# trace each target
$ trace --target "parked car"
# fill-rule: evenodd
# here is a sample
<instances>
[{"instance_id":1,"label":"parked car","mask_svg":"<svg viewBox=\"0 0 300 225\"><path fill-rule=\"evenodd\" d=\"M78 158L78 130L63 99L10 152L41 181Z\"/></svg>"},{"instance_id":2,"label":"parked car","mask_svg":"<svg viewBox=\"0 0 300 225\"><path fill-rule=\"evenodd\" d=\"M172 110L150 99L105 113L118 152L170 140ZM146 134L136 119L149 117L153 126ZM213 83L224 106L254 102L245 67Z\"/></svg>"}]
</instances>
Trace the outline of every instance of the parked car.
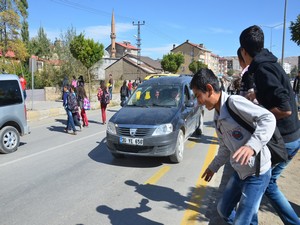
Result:
<instances>
[{"instance_id":1,"label":"parked car","mask_svg":"<svg viewBox=\"0 0 300 225\"><path fill-rule=\"evenodd\" d=\"M30 133L30 129L27 123L27 115L25 102L19 79L16 75L0 74L0 137L0 153L11 153L17 150L20 142L20 136Z\"/></svg>"},{"instance_id":2,"label":"parked car","mask_svg":"<svg viewBox=\"0 0 300 225\"><path fill-rule=\"evenodd\" d=\"M145 81L140 85L137 88L126 103L124 107L114 114L112 118L108 122L106 135L107 147L114 157L120 158L126 155L149 156L169 156L172 162L180 163L183 159L184 145L185 140L194 133L201 135L202 131L202 109L198 104L189 85L192 77L184 76L182 77L162 77Z\"/></svg>"}]
</instances>

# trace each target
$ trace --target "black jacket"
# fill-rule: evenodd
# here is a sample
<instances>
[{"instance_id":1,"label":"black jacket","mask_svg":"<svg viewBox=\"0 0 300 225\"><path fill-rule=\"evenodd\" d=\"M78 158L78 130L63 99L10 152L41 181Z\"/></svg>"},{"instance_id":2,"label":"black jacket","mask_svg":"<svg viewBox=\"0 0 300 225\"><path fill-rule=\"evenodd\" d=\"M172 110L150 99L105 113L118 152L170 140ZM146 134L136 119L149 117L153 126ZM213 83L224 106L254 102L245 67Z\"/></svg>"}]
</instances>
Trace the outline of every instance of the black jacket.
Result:
<instances>
[{"instance_id":1,"label":"black jacket","mask_svg":"<svg viewBox=\"0 0 300 225\"><path fill-rule=\"evenodd\" d=\"M249 73L253 74L254 78L256 98L261 105L268 109L276 107L284 111L292 111L292 115L288 117L281 119L277 120L277 125L285 142L287 143L299 139L300 135L300 126L298 117L298 113L294 96L293 90L288 77L283 69L277 61L277 58L270 52L266 49L263 49L260 53L255 56L248 69Z\"/></svg>"}]
</instances>

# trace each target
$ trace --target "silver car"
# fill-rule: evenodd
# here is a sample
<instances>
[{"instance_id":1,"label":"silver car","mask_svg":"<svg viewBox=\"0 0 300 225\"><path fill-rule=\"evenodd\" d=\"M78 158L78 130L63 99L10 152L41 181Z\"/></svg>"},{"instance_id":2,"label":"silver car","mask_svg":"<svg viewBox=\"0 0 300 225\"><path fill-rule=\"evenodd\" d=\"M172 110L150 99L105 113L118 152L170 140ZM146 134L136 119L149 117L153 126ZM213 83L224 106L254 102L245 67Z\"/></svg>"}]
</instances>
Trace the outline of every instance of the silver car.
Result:
<instances>
[{"instance_id":1,"label":"silver car","mask_svg":"<svg viewBox=\"0 0 300 225\"><path fill-rule=\"evenodd\" d=\"M26 107L24 98L20 83L19 78L15 75L0 74L0 153L11 153L17 150L20 143L20 136L22 136L30 133L30 129L27 123L27 118Z\"/></svg>"}]
</instances>

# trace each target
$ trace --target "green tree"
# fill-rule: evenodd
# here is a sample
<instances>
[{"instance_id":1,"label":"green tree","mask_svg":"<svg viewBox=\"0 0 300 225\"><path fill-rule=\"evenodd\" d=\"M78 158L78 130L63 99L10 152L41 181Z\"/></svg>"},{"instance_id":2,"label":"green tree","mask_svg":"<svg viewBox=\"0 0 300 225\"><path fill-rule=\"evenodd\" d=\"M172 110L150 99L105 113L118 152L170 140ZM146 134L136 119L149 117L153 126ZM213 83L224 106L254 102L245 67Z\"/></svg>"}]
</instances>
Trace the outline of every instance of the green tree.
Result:
<instances>
[{"instance_id":1,"label":"green tree","mask_svg":"<svg viewBox=\"0 0 300 225\"><path fill-rule=\"evenodd\" d=\"M0 35L1 49L4 53L8 50L10 50L8 44L9 41L13 41L17 39L19 39L21 24L20 20L23 19L25 22L28 16L28 11L27 13L28 5L27 0L6 0L0 2Z\"/></svg>"},{"instance_id":2,"label":"green tree","mask_svg":"<svg viewBox=\"0 0 300 225\"><path fill-rule=\"evenodd\" d=\"M194 74L199 71L199 70L203 68L207 68L208 66L202 62L200 61L192 61L194 62L190 63L189 68L190 71Z\"/></svg>"},{"instance_id":3,"label":"green tree","mask_svg":"<svg viewBox=\"0 0 300 225\"><path fill-rule=\"evenodd\" d=\"M104 45L99 43L94 42L92 39L85 39L84 34L78 34L80 35L74 37L70 44L70 51L75 59L79 60L85 67L87 70L88 77L89 81L89 97L90 99L91 81L90 75L89 71L91 67L103 57L104 53Z\"/></svg>"},{"instance_id":4,"label":"green tree","mask_svg":"<svg viewBox=\"0 0 300 225\"><path fill-rule=\"evenodd\" d=\"M184 58L183 54L179 53L170 53L166 55L163 55L163 58L161 62L161 65L164 71L167 71L172 73L176 73L180 67L184 62Z\"/></svg>"},{"instance_id":5,"label":"green tree","mask_svg":"<svg viewBox=\"0 0 300 225\"><path fill-rule=\"evenodd\" d=\"M295 42L299 47L300 43L300 13L297 17L297 18L295 22L291 22L291 24L289 28L291 32L291 40Z\"/></svg>"},{"instance_id":6,"label":"green tree","mask_svg":"<svg viewBox=\"0 0 300 225\"><path fill-rule=\"evenodd\" d=\"M232 76L233 75L235 71L233 69L229 69L227 72L228 77L229 76Z\"/></svg>"},{"instance_id":7,"label":"green tree","mask_svg":"<svg viewBox=\"0 0 300 225\"><path fill-rule=\"evenodd\" d=\"M50 50L51 43L50 41L47 37L47 35L42 27L40 27L38 31L38 32L37 36L32 38L29 43L29 53L37 56L41 58L49 59L50 55L51 57Z\"/></svg>"}]
</instances>

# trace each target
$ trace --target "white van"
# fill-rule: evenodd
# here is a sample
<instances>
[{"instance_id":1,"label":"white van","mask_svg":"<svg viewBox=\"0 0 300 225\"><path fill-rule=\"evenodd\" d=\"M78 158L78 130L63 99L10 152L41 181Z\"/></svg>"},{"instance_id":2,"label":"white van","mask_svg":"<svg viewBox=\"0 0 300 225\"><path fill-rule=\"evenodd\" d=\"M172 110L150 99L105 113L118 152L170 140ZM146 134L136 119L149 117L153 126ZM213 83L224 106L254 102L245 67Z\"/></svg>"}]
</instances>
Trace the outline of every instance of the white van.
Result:
<instances>
[{"instance_id":1,"label":"white van","mask_svg":"<svg viewBox=\"0 0 300 225\"><path fill-rule=\"evenodd\" d=\"M17 75L0 74L0 153L11 153L17 150L20 143L20 136L22 136L30 133L30 129L27 123L27 115L25 102L19 79Z\"/></svg>"}]
</instances>

